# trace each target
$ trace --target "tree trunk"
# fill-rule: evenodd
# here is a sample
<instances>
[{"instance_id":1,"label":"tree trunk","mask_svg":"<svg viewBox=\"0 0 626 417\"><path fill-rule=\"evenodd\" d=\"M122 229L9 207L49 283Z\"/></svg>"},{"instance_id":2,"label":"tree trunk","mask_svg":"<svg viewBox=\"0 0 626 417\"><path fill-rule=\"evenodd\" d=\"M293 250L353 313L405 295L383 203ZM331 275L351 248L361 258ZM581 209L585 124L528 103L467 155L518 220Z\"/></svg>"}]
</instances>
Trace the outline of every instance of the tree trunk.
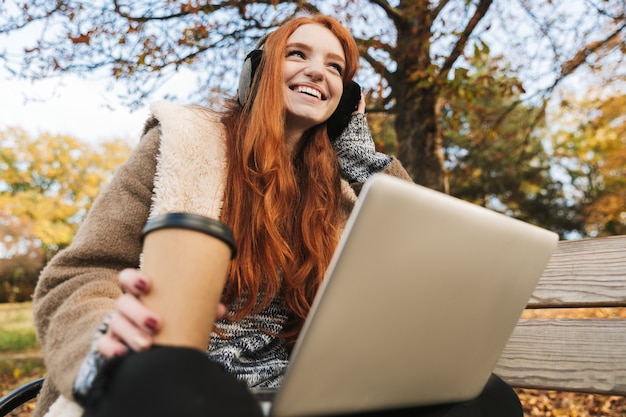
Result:
<instances>
[{"instance_id":1,"label":"tree trunk","mask_svg":"<svg viewBox=\"0 0 626 417\"><path fill-rule=\"evenodd\" d=\"M399 143L398 156L415 182L429 188L448 193L447 179L444 167L442 148L443 139L442 130L439 124L439 96L441 88L431 61L430 49L432 17L428 2L403 1L400 6L402 19L397 20L397 46L394 58L398 65L397 70L393 76L388 78L392 86L395 103L396 118L395 127Z\"/></svg>"},{"instance_id":2,"label":"tree trunk","mask_svg":"<svg viewBox=\"0 0 626 417\"><path fill-rule=\"evenodd\" d=\"M434 91L423 91L421 97L397 101L395 127L399 143L398 156L413 179L417 183L442 192L448 192L448 183L444 165L442 149L442 132L439 122L439 99Z\"/></svg>"}]
</instances>

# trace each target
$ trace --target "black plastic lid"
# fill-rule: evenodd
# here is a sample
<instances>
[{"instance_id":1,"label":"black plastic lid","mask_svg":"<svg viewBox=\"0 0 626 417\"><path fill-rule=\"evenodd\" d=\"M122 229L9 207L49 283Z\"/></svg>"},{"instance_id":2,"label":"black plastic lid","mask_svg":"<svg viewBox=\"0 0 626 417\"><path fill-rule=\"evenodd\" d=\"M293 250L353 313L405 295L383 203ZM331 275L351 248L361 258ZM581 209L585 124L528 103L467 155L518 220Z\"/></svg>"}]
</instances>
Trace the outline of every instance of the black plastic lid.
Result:
<instances>
[{"instance_id":1,"label":"black plastic lid","mask_svg":"<svg viewBox=\"0 0 626 417\"><path fill-rule=\"evenodd\" d=\"M231 248L231 259L235 257L236 253L236 247L234 238L232 232L228 226L217 220L200 215L189 213L180 213L177 212L158 215L148 221L142 232L142 238L153 231L165 228L182 228L201 232L217 238L221 240Z\"/></svg>"}]
</instances>

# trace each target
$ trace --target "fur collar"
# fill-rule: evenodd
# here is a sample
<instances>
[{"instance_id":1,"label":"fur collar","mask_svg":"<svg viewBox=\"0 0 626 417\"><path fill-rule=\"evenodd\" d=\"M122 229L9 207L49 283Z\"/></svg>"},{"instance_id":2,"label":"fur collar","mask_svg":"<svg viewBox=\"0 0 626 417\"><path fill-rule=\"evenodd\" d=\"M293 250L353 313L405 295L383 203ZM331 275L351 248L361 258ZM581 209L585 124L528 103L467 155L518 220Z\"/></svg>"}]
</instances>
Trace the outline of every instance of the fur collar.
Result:
<instances>
[{"instance_id":1,"label":"fur collar","mask_svg":"<svg viewBox=\"0 0 626 417\"><path fill-rule=\"evenodd\" d=\"M161 139L160 150L157 161L157 167L151 211L150 217L167 212L187 212L219 219L223 203L226 178L226 162L224 130L216 114L200 107L179 105L166 102L154 102L151 107L154 116L159 120L161 127Z\"/></svg>"}]
</instances>

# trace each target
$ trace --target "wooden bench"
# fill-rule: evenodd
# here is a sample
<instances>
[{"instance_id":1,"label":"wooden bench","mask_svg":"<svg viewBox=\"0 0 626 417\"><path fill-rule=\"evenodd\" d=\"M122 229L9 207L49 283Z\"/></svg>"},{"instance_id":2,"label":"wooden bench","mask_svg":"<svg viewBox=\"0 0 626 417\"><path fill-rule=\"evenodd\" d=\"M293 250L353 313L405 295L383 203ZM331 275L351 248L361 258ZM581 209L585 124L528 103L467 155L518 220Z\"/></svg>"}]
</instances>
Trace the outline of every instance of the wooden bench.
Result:
<instances>
[{"instance_id":1,"label":"wooden bench","mask_svg":"<svg viewBox=\"0 0 626 417\"><path fill-rule=\"evenodd\" d=\"M514 387L548 390L573 391L613 395L626 395L626 318L588 319L555 319L533 318L520 320L499 361L495 372ZM626 236L560 242L543 275L528 305L528 309L548 309L614 307L626 307ZM22 387L0 400L0 416L37 394L43 379Z\"/></svg>"},{"instance_id":2,"label":"wooden bench","mask_svg":"<svg viewBox=\"0 0 626 417\"><path fill-rule=\"evenodd\" d=\"M587 318L579 319L557 318L521 318L499 361L495 372L514 387L548 390L573 391L611 395L626 395L626 318ZM626 307L626 236L609 237L560 242L529 302L528 309L548 309L614 307Z\"/></svg>"}]
</instances>

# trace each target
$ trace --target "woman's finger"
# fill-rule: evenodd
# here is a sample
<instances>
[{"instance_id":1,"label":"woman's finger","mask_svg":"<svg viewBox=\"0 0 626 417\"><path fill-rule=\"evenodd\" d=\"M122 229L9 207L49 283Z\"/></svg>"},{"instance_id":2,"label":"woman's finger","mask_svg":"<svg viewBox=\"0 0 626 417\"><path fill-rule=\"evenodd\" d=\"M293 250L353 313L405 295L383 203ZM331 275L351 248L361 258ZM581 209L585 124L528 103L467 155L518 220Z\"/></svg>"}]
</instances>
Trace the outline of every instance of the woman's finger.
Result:
<instances>
[{"instance_id":1,"label":"woman's finger","mask_svg":"<svg viewBox=\"0 0 626 417\"><path fill-rule=\"evenodd\" d=\"M119 340L115 338L108 332L98 338L96 342L96 350L103 356L107 358L112 358L117 356L121 356L128 352L128 347Z\"/></svg>"},{"instance_id":2,"label":"woman's finger","mask_svg":"<svg viewBox=\"0 0 626 417\"><path fill-rule=\"evenodd\" d=\"M366 107L365 98L363 94L361 94L360 99L357 105L357 109L356 112L364 114L366 111Z\"/></svg>"},{"instance_id":3,"label":"woman's finger","mask_svg":"<svg viewBox=\"0 0 626 417\"><path fill-rule=\"evenodd\" d=\"M120 342L135 351L144 351L151 347L153 342L151 334L143 331L132 323L128 318L121 314L115 313L111 318L106 336L108 336Z\"/></svg>"},{"instance_id":4,"label":"woman's finger","mask_svg":"<svg viewBox=\"0 0 626 417\"><path fill-rule=\"evenodd\" d=\"M122 315L129 323L141 330L141 331L151 335L155 334L161 329L161 321L158 315L147 307L136 297L130 294L124 294L116 301L118 315Z\"/></svg>"},{"instance_id":5,"label":"woman's finger","mask_svg":"<svg viewBox=\"0 0 626 417\"><path fill-rule=\"evenodd\" d=\"M121 286L124 292L132 294L138 297L149 293L152 286L152 282L145 274L138 270L129 268L121 271L118 277Z\"/></svg>"},{"instance_id":6,"label":"woman's finger","mask_svg":"<svg viewBox=\"0 0 626 417\"><path fill-rule=\"evenodd\" d=\"M218 321L225 317L228 311L228 309L226 305L224 303L220 302L217 307L216 319L214 320Z\"/></svg>"}]
</instances>

